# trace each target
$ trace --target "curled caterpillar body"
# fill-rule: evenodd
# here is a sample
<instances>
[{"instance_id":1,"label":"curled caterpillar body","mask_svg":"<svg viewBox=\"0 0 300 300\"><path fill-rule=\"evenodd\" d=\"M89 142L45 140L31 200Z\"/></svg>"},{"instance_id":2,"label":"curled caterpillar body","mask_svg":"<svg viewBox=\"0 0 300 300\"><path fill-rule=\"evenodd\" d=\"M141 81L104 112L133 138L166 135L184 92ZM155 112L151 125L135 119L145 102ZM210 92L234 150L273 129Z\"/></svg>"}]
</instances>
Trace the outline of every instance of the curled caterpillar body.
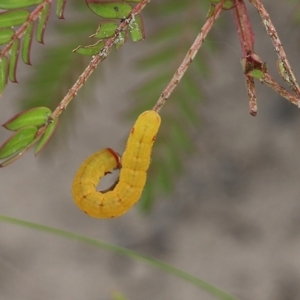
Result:
<instances>
[{"instance_id":1,"label":"curled caterpillar body","mask_svg":"<svg viewBox=\"0 0 300 300\"><path fill-rule=\"evenodd\" d=\"M160 116L154 110L149 110L140 115L131 130L121 161L122 167L120 173L118 182L112 190L101 192L97 191L96 187L100 179L107 173L115 169L120 168L120 160L118 154L109 148L104 149L97 152L86 159L80 167L76 174L73 182L72 191L73 197L77 206L90 216L98 218L111 218L120 216L130 209L138 200L142 193L146 180L147 175L146 173L149 167L152 148L154 142L161 122Z\"/></svg>"}]
</instances>

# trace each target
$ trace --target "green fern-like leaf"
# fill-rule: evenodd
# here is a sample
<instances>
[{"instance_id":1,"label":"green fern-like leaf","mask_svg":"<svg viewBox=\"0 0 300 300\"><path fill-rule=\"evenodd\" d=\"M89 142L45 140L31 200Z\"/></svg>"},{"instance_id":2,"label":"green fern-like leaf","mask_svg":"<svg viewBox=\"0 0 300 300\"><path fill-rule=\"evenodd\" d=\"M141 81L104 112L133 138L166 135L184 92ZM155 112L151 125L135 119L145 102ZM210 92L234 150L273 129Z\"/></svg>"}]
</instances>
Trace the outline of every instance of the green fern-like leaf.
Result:
<instances>
[{"instance_id":1,"label":"green fern-like leaf","mask_svg":"<svg viewBox=\"0 0 300 300\"><path fill-rule=\"evenodd\" d=\"M103 1L98 1L86 0L86 3L90 10L103 19L100 23L96 32L89 37L92 38L99 38L98 42L85 46L79 46L72 51L79 54L92 56L98 54L102 50L104 50L105 40L114 36L114 35L118 35L114 42L115 47L117 51L127 41L127 37L129 34L133 42L136 42L144 39L145 37L143 21L141 15L137 14L130 15L134 7L126 2L140 2L140 0L118 1L113 0ZM122 30L118 31L118 24L114 21L125 21L126 17L128 26Z\"/></svg>"},{"instance_id":2,"label":"green fern-like leaf","mask_svg":"<svg viewBox=\"0 0 300 300\"><path fill-rule=\"evenodd\" d=\"M83 10L84 4L72 4L72 6L68 9L76 11L78 21L74 22L59 23L55 26L53 35L58 34L64 41L64 43L58 43L45 48L39 61L35 63L34 71L31 76L27 77L26 87L26 91L18 101L22 109L26 109L39 106L46 106L54 109L70 87L76 80L86 63L85 57L73 55L72 50L78 41L79 36L85 37L92 31L97 18L86 18L86 11Z\"/></svg>"},{"instance_id":3,"label":"green fern-like leaf","mask_svg":"<svg viewBox=\"0 0 300 300\"><path fill-rule=\"evenodd\" d=\"M50 13L51 4L42 0L2 0L0 3L0 9L4 9L4 11L0 13L0 44L3 48L0 48L0 60L9 60L9 72L0 72L7 77L3 79L1 76L0 89L0 96L4 90L7 83L8 79L12 82L17 82L16 73L19 55L20 55L24 63L30 65L30 55L34 29L36 27L36 41L43 44L44 37L44 33ZM65 0L61 0L57 2L59 18L63 13L63 11ZM37 5L32 11L25 8Z\"/></svg>"}]
</instances>

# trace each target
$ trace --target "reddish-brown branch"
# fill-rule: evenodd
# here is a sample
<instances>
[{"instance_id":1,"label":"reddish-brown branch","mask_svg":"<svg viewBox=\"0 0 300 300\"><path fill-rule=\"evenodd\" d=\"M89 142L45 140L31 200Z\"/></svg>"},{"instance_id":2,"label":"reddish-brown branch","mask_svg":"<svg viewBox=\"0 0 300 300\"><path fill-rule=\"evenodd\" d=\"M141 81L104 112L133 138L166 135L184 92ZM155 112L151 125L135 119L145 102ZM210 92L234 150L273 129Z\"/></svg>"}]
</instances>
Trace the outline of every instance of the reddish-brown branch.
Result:
<instances>
[{"instance_id":1,"label":"reddish-brown branch","mask_svg":"<svg viewBox=\"0 0 300 300\"><path fill-rule=\"evenodd\" d=\"M243 0L235 0L235 6L233 10L234 12L235 21L240 42L242 51L242 56L245 57L250 53L254 52L254 37L252 29L247 10L245 4Z\"/></svg>"},{"instance_id":2,"label":"reddish-brown branch","mask_svg":"<svg viewBox=\"0 0 300 300\"><path fill-rule=\"evenodd\" d=\"M257 100L255 91L255 87L254 78L249 76L245 75L245 81L247 89L247 93L249 101L249 111L252 116L256 116L257 114Z\"/></svg>"},{"instance_id":3,"label":"reddish-brown branch","mask_svg":"<svg viewBox=\"0 0 300 300\"><path fill-rule=\"evenodd\" d=\"M283 69L283 71L279 72L282 77L296 94L298 98L298 106L300 106L300 89L297 82L287 58L286 54L283 47L276 30L270 18L269 14L268 14L260 0L248 0L257 10L262 20L264 26L266 30L272 41L273 45Z\"/></svg>"},{"instance_id":4,"label":"reddish-brown branch","mask_svg":"<svg viewBox=\"0 0 300 300\"><path fill-rule=\"evenodd\" d=\"M153 109L158 112L165 103L177 85L180 81L190 65L194 59L196 55L203 43L207 35L211 29L216 20L219 16L222 10L222 5L223 7L224 0L216 6L214 10L212 16L208 17L200 32L193 43L173 77L167 86L161 94L156 104Z\"/></svg>"},{"instance_id":5,"label":"reddish-brown branch","mask_svg":"<svg viewBox=\"0 0 300 300\"><path fill-rule=\"evenodd\" d=\"M50 122L58 117L77 94L78 92L99 64L107 57L111 50L116 40L119 36L120 32L127 28L128 24L132 21L135 15L140 13L144 8L151 0L143 0L135 6L130 14L126 19L122 20L113 37L110 38L106 41L105 46L100 52L100 53L94 56L86 68L59 104L50 117L48 124L40 128L36 136L42 135L45 131L47 127Z\"/></svg>"},{"instance_id":6,"label":"reddish-brown branch","mask_svg":"<svg viewBox=\"0 0 300 300\"><path fill-rule=\"evenodd\" d=\"M256 97L255 88L254 77L248 76L246 68L247 69L250 63L252 66L252 56L256 54L254 54L254 35L252 29L251 24L247 10L247 9L243 0L235 0L234 15L235 22L240 43L241 47L242 54L242 58L244 61L245 67L244 65L245 80L249 102L249 111L252 116L256 116L257 112L257 101Z\"/></svg>"},{"instance_id":7,"label":"reddish-brown branch","mask_svg":"<svg viewBox=\"0 0 300 300\"><path fill-rule=\"evenodd\" d=\"M277 83L268 73L265 73L263 78L259 80L261 81L261 82L266 84L280 95L289 101L293 104L299 107L299 98L296 96L290 93L284 88Z\"/></svg>"}]
</instances>

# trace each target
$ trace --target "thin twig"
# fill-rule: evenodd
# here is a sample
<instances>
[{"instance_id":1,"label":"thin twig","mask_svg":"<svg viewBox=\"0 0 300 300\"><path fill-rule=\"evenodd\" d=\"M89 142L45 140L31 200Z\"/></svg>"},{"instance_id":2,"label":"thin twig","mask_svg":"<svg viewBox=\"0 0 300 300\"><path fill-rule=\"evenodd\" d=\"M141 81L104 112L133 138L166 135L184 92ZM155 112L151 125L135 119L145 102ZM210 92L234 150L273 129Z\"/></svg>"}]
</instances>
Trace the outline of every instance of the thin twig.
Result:
<instances>
[{"instance_id":1,"label":"thin twig","mask_svg":"<svg viewBox=\"0 0 300 300\"><path fill-rule=\"evenodd\" d=\"M256 116L257 114L257 100L255 91L255 87L254 78L249 76L245 75L245 80L249 102L249 111L252 116Z\"/></svg>"},{"instance_id":2,"label":"thin twig","mask_svg":"<svg viewBox=\"0 0 300 300\"><path fill-rule=\"evenodd\" d=\"M48 125L55 119L65 110L68 105L77 94L89 77L94 71L98 65L100 63L107 57L111 50L113 45L114 45L116 40L119 36L120 32L127 28L128 24L134 19L135 15L140 13L151 0L143 0L135 6L128 17L122 20L113 37L109 38L106 42L104 48L100 52L100 53L94 56L86 68L62 100L49 118L49 122L39 129L37 136L42 135L45 131Z\"/></svg>"},{"instance_id":3,"label":"thin twig","mask_svg":"<svg viewBox=\"0 0 300 300\"><path fill-rule=\"evenodd\" d=\"M239 38L241 46L242 54L243 57L246 57L250 53L254 52L254 36L249 18L247 10L245 4L243 0L235 0L235 6L233 9L237 31Z\"/></svg>"},{"instance_id":4,"label":"thin twig","mask_svg":"<svg viewBox=\"0 0 300 300\"><path fill-rule=\"evenodd\" d=\"M280 95L289 101L293 104L295 104L298 108L299 106L299 98L296 96L290 93L284 88L277 83L271 76L269 73L264 73L264 77L261 79L260 80L261 82L266 84Z\"/></svg>"},{"instance_id":5,"label":"thin twig","mask_svg":"<svg viewBox=\"0 0 300 300\"><path fill-rule=\"evenodd\" d=\"M221 13L224 0L222 0L215 8L213 14L209 17L207 19L200 32L196 38L194 42L188 51L185 57L171 80L167 86L161 94L156 104L152 109L158 112L165 103L177 85L180 81L187 70L189 66L194 59L198 51L202 45L207 35L211 29L214 23Z\"/></svg>"},{"instance_id":6,"label":"thin twig","mask_svg":"<svg viewBox=\"0 0 300 300\"><path fill-rule=\"evenodd\" d=\"M296 94L298 98L298 108L300 105L300 89L297 82L287 58L286 54L283 47L276 30L271 20L269 15L260 1L261 0L248 0L257 10L260 15L263 24L266 30L272 41L275 50L279 59L279 62L282 66L284 72L279 72L282 77Z\"/></svg>"},{"instance_id":7,"label":"thin twig","mask_svg":"<svg viewBox=\"0 0 300 300\"><path fill-rule=\"evenodd\" d=\"M252 56L254 53L254 36L246 6L244 0L235 0L234 15L237 31L240 42L242 54L242 60L244 64L244 74L247 91L248 98L249 102L249 111L252 116L257 116L257 100L255 90L255 85L254 78L250 76L246 73L248 65L251 64L252 66Z\"/></svg>"}]
</instances>

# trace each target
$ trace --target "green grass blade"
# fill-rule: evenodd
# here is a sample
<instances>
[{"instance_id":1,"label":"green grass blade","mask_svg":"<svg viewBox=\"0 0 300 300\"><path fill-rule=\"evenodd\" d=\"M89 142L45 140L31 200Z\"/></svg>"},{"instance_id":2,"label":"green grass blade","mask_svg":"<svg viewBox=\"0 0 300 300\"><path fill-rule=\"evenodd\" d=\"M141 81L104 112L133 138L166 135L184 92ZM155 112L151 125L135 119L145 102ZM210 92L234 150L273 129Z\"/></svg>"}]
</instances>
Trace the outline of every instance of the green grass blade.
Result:
<instances>
[{"instance_id":1,"label":"green grass blade","mask_svg":"<svg viewBox=\"0 0 300 300\"><path fill-rule=\"evenodd\" d=\"M127 257L146 263L167 273L171 274L204 290L210 294L213 295L222 300L238 300L237 298L196 277L181 270L156 259L149 257L128 249L85 236L70 232L47 226L35 223L6 216L0 215L0 221L24 227L41 231L49 233L69 239L71 239L86 243Z\"/></svg>"}]
</instances>

